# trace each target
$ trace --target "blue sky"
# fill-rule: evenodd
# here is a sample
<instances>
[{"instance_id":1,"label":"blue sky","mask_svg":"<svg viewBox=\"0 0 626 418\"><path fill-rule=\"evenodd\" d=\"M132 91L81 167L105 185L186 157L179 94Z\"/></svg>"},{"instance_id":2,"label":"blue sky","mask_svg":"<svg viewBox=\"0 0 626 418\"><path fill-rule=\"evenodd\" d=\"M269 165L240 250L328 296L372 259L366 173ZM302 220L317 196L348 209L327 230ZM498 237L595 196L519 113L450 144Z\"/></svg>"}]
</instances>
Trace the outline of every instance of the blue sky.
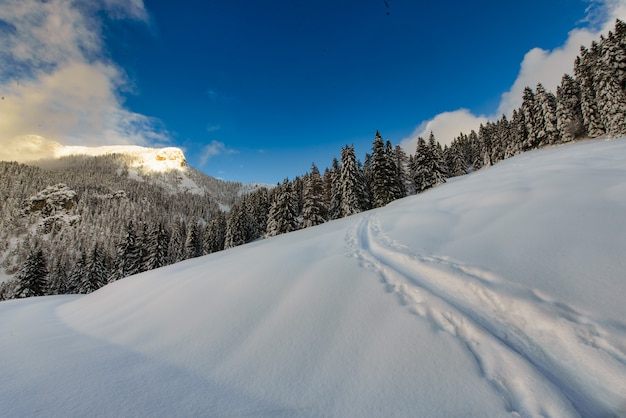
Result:
<instances>
[{"instance_id":1,"label":"blue sky","mask_svg":"<svg viewBox=\"0 0 626 418\"><path fill-rule=\"evenodd\" d=\"M0 48L0 80L6 101L0 109L10 116L1 127L10 135L38 134L63 143L90 145L124 143L183 147L190 165L210 175L228 180L274 183L307 172L313 162L323 170L346 144L355 144L359 159L370 150L376 129L394 144L402 143L410 152L416 136L431 128L442 143L451 141L453 134L513 109L521 84L541 81L552 91L563 73L570 70L579 47L625 12L621 2L572 0L484 1L477 5L464 1L415 2L410 0L312 1L229 1L101 0L72 2L65 0L3 0L9 6L0 11L0 32L11 40Z\"/></svg>"}]
</instances>

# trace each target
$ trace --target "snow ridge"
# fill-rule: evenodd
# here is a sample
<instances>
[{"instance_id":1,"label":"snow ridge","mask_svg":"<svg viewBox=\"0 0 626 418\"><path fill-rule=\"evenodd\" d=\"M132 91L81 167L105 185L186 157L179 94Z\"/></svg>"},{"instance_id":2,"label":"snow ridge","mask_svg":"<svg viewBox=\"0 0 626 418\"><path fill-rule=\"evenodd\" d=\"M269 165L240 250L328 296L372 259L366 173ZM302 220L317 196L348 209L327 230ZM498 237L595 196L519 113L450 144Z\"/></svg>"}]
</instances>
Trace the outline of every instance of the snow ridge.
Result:
<instances>
[{"instance_id":1,"label":"snow ridge","mask_svg":"<svg viewBox=\"0 0 626 418\"><path fill-rule=\"evenodd\" d=\"M377 216L369 215L347 234L346 240L353 256L360 259L365 268L378 272L386 286L387 291L397 294L402 304L407 305L412 312L429 320L435 327L456 337L474 356L483 375L504 399L508 410L515 416L620 416L625 413L626 385L626 329L618 326L601 325L588 316L565 304L544 298L535 291L512 285L488 272L443 258L420 254L386 236L382 231Z\"/></svg>"}]
</instances>

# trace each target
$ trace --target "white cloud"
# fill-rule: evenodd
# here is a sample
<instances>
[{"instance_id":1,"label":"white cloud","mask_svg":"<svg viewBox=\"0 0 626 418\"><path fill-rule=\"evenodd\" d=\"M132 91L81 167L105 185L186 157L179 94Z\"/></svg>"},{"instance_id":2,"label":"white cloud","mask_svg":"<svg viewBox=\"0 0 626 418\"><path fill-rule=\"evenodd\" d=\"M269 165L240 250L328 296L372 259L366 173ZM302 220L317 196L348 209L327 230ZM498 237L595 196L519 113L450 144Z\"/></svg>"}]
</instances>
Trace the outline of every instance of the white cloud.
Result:
<instances>
[{"instance_id":1,"label":"white cloud","mask_svg":"<svg viewBox=\"0 0 626 418\"><path fill-rule=\"evenodd\" d=\"M0 102L0 144L23 135L37 134L62 143L76 145L138 144L143 145L167 142L167 136L157 120L132 112L124 108L119 92L128 88L128 81L123 71L105 58L99 12L107 13L111 18L133 19L146 22L148 18L142 0L49 0L45 2L37 0L4 0L0 12L0 87L3 98Z\"/></svg>"},{"instance_id":2,"label":"white cloud","mask_svg":"<svg viewBox=\"0 0 626 418\"><path fill-rule=\"evenodd\" d=\"M432 119L421 123L408 138L401 140L401 147L408 153L414 154L416 149L418 136L427 139L432 131L440 145L450 144L454 138L458 137L461 132L466 134L473 130L477 131L481 123L486 123L488 119L483 116L476 116L466 109L461 109L453 111L441 113L437 115Z\"/></svg>"},{"instance_id":3,"label":"white cloud","mask_svg":"<svg viewBox=\"0 0 626 418\"><path fill-rule=\"evenodd\" d=\"M206 145L203 149L200 158L200 166L204 166L210 158L220 155L227 155L236 154L239 152L233 149L227 148L224 143L216 140L213 140L210 144Z\"/></svg>"},{"instance_id":4,"label":"white cloud","mask_svg":"<svg viewBox=\"0 0 626 418\"><path fill-rule=\"evenodd\" d=\"M539 48L535 48L526 53L520 66L520 70L516 79L509 91L503 93L499 107L496 115L510 115L513 110L521 106L523 90L527 86L534 89L539 82L549 91L556 92L556 88L560 83L564 73L572 74L575 58L580 52L581 45L588 46L601 35L613 29L616 18L626 19L626 4L622 1L607 0L603 1L592 1L590 6L587 10L588 15L585 20L590 23L589 27L571 30L565 44L550 51Z\"/></svg>"},{"instance_id":5,"label":"white cloud","mask_svg":"<svg viewBox=\"0 0 626 418\"><path fill-rule=\"evenodd\" d=\"M584 28L574 29L570 32L565 44L550 51L539 48L534 48L526 53L520 65L520 70L512 86L508 91L503 93L498 108L493 115L477 116L465 109L442 113L429 120L422 122L409 137L402 140L401 144L406 152L414 153L418 136L427 138L431 131L442 145L449 144L454 137L458 136L459 132L468 133L473 129L477 130L480 125L488 120L498 120L503 113L508 116L521 105L523 89L528 86L534 89L539 82L548 90L555 92L564 73L573 73L574 60L579 53L581 45L589 46L593 40L597 40L601 34L605 34L614 27L616 17L626 21L626 2L622 0L590 0L590 5L587 10L587 16L585 20L590 26Z\"/></svg>"}]
</instances>

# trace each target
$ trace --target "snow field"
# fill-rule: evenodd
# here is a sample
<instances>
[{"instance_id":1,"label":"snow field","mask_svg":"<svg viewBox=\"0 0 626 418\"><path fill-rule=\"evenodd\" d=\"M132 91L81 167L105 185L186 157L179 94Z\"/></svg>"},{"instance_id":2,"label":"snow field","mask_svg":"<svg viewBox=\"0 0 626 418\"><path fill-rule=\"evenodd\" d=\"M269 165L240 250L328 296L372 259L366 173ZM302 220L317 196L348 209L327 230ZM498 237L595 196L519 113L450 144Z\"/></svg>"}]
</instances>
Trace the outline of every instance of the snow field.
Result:
<instances>
[{"instance_id":1,"label":"snow field","mask_svg":"<svg viewBox=\"0 0 626 418\"><path fill-rule=\"evenodd\" d=\"M535 417L626 416L626 279L626 221L626 140L593 141L530 152L380 209L126 278L85 296L59 296L0 302L0 366L5 378L0 380L0 408L11 416L405 416Z\"/></svg>"}]
</instances>

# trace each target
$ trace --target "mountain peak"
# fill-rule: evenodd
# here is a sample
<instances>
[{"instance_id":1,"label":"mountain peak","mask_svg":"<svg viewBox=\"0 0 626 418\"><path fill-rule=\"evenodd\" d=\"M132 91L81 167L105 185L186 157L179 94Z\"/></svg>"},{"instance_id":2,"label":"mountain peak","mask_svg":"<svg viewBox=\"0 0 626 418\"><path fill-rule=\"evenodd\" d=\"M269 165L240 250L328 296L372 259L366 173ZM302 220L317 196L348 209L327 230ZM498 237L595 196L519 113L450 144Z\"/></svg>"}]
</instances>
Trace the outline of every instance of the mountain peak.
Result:
<instances>
[{"instance_id":1,"label":"mountain peak","mask_svg":"<svg viewBox=\"0 0 626 418\"><path fill-rule=\"evenodd\" d=\"M154 148L132 145L96 146L67 146L37 135L26 135L24 136L16 137L6 143L0 151L0 160L16 161L24 163L48 159L57 159L65 156L80 155L97 156L111 154L122 154L132 157L128 167L140 168L145 172L160 172L185 169L187 165L186 159L182 150L176 147Z\"/></svg>"},{"instance_id":2,"label":"mountain peak","mask_svg":"<svg viewBox=\"0 0 626 418\"><path fill-rule=\"evenodd\" d=\"M182 150L176 147L154 148L126 145L119 145L115 146L101 146L97 147L75 146L64 146L56 152L56 158L69 155L83 155L96 156L110 154L123 154L132 157L132 161L128 165L134 168L140 168L144 171L151 172L159 172L177 170L183 170L187 165L186 159Z\"/></svg>"}]
</instances>

